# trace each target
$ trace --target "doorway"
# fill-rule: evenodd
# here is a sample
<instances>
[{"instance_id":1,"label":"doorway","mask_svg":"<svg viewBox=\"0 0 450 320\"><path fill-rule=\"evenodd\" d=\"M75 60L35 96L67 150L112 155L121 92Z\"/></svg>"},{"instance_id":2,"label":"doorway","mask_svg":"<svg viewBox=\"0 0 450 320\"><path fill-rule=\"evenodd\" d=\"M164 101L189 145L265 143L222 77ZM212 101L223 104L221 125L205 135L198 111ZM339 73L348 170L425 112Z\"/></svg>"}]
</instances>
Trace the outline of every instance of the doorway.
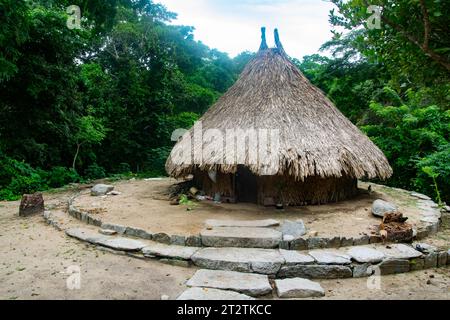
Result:
<instances>
[{"instance_id":1,"label":"doorway","mask_svg":"<svg viewBox=\"0 0 450 320\"><path fill-rule=\"evenodd\" d=\"M236 193L238 202L247 203L257 203L257 176L252 173L247 167L240 165L237 170L235 184L236 182Z\"/></svg>"}]
</instances>

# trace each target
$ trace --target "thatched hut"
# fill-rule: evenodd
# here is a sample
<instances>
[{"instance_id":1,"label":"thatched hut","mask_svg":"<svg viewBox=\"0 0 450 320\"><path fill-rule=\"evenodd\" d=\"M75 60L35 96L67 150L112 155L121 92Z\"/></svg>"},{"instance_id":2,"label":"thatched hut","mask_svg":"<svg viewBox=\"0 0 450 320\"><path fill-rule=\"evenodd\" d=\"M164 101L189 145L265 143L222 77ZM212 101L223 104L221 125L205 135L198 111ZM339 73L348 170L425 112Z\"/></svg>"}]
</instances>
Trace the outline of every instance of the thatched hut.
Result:
<instances>
[{"instance_id":1,"label":"thatched hut","mask_svg":"<svg viewBox=\"0 0 450 320\"><path fill-rule=\"evenodd\" d=\"M195 182L207 195L221 197L222 201L251 202L268 205L280 203L287 205L321 204L338 201L354 196L357 192L357 180L362 178L383 180L392 176L392 170L384 154L354 125L345 117L321 91L312 84L291 61L285 52L275 29L275 48L268 48L263 27L262 43L258 53L248 64L235 84L206 112L197 125L183 135L174 148L166 164L166 170L171 177L180 178L193 174ZM245 156L240 155L238 150L245 150ZM263 143L268 146L261 152Z\"/></svg>"}]
</instances>

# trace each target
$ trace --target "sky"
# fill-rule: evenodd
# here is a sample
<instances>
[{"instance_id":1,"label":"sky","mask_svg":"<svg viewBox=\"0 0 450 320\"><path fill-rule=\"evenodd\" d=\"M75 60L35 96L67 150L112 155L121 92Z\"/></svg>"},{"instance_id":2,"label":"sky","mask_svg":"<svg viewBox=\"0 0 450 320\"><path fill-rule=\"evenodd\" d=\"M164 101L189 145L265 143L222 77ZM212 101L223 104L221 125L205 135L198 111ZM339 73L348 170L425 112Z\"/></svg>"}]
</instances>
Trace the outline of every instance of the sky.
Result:
<instances>
[{"instance_id":1,"label":"sky","mask_svg":"<svg viewBox=\"0 0 450 320\"><path fill-rule=\"evenodd\" d=\"M267 40L270 47L274 46L273 29L278 27L280 34L280 38L286 52L292 57L301 58L306 55L317 53L322 44L331 39L330 24L328 20L329 11L335 6L329 2L322 0L155 0L164 5L170 10L178 14L178 18L171 23L176 24L194 26L195 30L194 34L196 39L211 47L227 53L232 57L244 51L257 51L261 42L260 29L263 26L267 27Z\"/></svg>"}]
</instances>

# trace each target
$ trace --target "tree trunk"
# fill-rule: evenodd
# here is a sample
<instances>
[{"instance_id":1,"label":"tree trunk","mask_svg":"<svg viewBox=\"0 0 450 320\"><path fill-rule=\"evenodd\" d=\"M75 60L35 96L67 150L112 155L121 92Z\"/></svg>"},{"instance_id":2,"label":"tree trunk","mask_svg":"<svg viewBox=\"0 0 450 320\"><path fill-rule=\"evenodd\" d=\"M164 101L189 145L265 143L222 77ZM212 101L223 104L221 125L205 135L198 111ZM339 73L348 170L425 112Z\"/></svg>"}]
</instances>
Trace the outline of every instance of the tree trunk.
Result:
<instances>
[{"instance_id":1,"label":"tree trunk","mask_svg":"<svg viewBox=\"0 0 450 320\"><path fill-rule=\"evenodd\" d=\"M73 164L72 167L75 172L76 170L76 161L78 157L80 149L82 144L77 144L77 148L76 153L73 160Z\"/></svg>"}]
</instances>

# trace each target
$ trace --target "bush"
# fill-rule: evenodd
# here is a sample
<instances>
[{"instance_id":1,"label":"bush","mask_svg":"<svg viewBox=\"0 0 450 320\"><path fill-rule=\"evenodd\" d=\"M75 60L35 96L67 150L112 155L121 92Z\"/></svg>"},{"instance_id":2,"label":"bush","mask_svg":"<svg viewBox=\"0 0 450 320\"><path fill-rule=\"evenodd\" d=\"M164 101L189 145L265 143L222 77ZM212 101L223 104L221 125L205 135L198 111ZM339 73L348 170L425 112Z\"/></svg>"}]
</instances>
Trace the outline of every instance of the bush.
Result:
<instances>
[{"instance_id":1,"label":"bush","mask_svg":"<svg viewBox=\"0 0 450 320\"><path fill-rule=\"evenodd\" d=\"M96 164L92 164L86 169L84 173L86 178L92 180L104 178L107 176L104 168Z\"/></svg>"},{"instance_id":2,"label":"bush","mask_svg":"<svg viewBox=\"0 0 450 320\"><path fill-rule=\"evenodd\" d=\"M66 185L70 183L80 182L81 179L79 175L72 168L58 167L54 167L51 171L47 172L47 182L49 186L53 188L57 188Z\"/></svg>"}]
</instances>

